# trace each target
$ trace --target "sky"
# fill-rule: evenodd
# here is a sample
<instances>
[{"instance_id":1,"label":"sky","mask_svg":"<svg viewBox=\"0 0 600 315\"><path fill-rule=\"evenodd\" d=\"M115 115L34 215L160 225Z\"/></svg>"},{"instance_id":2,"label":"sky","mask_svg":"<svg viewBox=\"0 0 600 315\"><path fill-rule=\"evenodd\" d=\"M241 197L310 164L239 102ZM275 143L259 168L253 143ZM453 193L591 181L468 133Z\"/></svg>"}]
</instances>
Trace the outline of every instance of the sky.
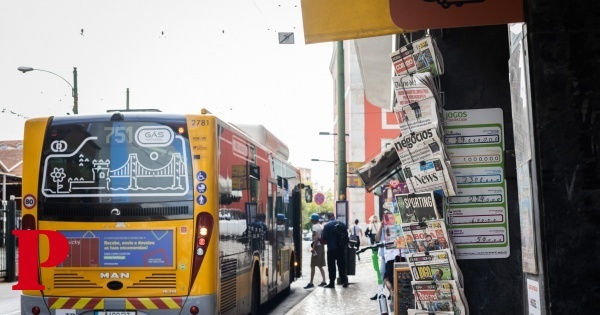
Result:
<instances>
[{"instance_id":1,"label":"sky","mask_svg":"<svg viewBox=\"0 0 600 315\"><path fill-rule=\"evenodd\" d=\"M334 164L329 162L315 162L310 159L333 160L333 136L319 136L320 131L333 132L334 83L329 69L333 50L333 43L305 44L303 31L300 0L180 0L176 1L158 0L4 0L0 4L0 140L19 140L23 138L24 123L27 118L64 115L72 112L73 100L69 84L74 85L73 68L77 66L78 114L95 114L126 107L128 88L130 109L154 108L169 113L199 113L203 107L227 122L235 123L262 124L290 148L290 161L293 165L312 169L313 180L326 189L334 186ZM295 44L279 44L278 32L293 32ZM17 70L20 65L53 72L35 71L24 73Z\"/></svg>"}]
</instances>

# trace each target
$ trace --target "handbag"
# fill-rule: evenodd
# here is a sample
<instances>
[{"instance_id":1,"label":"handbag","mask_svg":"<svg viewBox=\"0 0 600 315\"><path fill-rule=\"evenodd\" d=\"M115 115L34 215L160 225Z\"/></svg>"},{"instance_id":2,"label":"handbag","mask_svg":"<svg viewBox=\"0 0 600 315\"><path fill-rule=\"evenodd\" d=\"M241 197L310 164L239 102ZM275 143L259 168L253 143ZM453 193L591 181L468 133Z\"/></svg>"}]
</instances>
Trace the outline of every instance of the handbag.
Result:
<instances>
[{"instance_id":1,"label":"handbag","mask_svg":"<svg viewBox=\"0 0 600 315\"><path fill-rule=\"evenodd\" d=\"M358 239L358 234L356 232L356 226L354 226L352 231L353 231L350 236L350 240L355 241L359 240Z\"/></svg>"}]
</instances>

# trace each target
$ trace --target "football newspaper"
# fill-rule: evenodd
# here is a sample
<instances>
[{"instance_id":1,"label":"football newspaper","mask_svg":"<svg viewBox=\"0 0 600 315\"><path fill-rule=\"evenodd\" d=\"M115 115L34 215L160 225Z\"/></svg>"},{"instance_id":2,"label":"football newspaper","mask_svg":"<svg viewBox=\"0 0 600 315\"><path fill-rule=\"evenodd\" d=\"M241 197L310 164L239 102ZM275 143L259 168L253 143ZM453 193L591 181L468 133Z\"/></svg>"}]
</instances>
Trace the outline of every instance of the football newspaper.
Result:
<instances>
[{"instance_id":1,"label":"football newspaper","mask_svg":"<svg viewBox=\"0 0 600 315\"><path fill-rule=\"evenodd\" d=\"M457 192L457 187L452 169L449 162L441 158L433 158L435 159L425 160L405 165L402 168L408 188L411 193L415 193L428 192L438 190L443 190L445 197L455 196Z\"/></svg>"},{"instance_id":2,"label":"football newspaper","mask_svg":"<svg viewBox=\"0 0 600 315\"><path fill-rule=\"evenodd\" d=\"M455 258L450 249L444 249L426 252L407 253L406 258L410 268L413 280L418 281L456 280L461 288L463 282L462 273L458 267Z\"/></svg>"},{"instance_id":3,"label":"football newspaper","mask_svg":"<svg viewBox=\"0 0 600 315\"><path fill-rule=\"evenodd\" d=\"M465 296L463 291L454 280L442 280L433 282L427 281L412 281L411 284L412 285L415 298L415 302L417 309L432 311L450 311L457 315L464 315L468 314L468 309Z\"/></svg>"},{"instance_id":4,"label":"football newspaper","mask_svg":"<svg viewBox=\"0 0 600 315\"><path fill-rule=\"evenodd\" d=\"M422 38L404 46L398 50L390 54L390 56L393 66L396 75L427 72L431 72L434 77L443 74L444 70L443 59L435 40L430 36L426 36Z\"/></svg>"},{"instance_id":5,"label":"football newspaper","mask_svg":"<svg viewBox=\"0 0 600 315\"><path fill-rule=\"evenodd\" d=\"M434 197L434 193L431 191L427 192L410 194L399 194L395 195L397 209L400 215L400 223L404 224L416 222L425 222L429 220L439 219L440 217L436 206L436 202Z\"/></svg>"},{"instance_id":6,"label":"football newspaper","mask_svg":"<svg viewBox=\"0 0 600 315\"><path fill-rule=\"evenodd\" d=\"M411 252L425 252L443 249L451 249L451 253L453 253L453 245L449 237L444 220L431 220L426 222L416 223L402 224L402 233L404 240L405 247Z\"/></svg>"},{"instance_id":7,"label":"football newspaper","mask_svg":"<svg viewBox=\"0 0 600 315\"><path fill-rule=\"evenodd\" d=\"M434 311L432 312L424 310L416 309L408 309L408 315L450 315L454 315L454 312L450 311Z\"/></svg>"}]
</instances>

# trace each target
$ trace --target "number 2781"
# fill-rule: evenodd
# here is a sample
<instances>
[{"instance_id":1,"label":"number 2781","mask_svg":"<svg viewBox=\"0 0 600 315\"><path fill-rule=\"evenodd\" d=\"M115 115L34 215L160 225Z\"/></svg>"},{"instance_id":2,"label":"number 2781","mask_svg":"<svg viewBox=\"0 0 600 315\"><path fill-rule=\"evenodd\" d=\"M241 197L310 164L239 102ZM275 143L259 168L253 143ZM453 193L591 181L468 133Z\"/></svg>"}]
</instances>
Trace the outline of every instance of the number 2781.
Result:
<instances>
[{"instance_id":1,"label":"number 2781","mask_svg":"<svg viewBox=\"0 0 600 315\"><path fill-rule=\"evenodd\" d=\"M209 124L209 120L201 119L199 120L191 120L191 125L194 126L208 126Z\"/></svg>"}]
</instances>

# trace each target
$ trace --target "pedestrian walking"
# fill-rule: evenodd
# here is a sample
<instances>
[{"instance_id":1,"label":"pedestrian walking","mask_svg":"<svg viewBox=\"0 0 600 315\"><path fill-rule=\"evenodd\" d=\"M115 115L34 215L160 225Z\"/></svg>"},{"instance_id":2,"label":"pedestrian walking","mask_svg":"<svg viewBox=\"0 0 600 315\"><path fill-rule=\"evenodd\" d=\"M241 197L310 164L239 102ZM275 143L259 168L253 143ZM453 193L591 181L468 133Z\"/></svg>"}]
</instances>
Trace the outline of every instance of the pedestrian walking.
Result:
<instances>
[{"instance_id":1,"label":"pedestrian walking","mask_svg":"<svg viewBox=\"0 0 600 315\"><path fill-rule=\"evenodd\" d=\"M317 267L320 271L322 278L322 283L318 286L325 286L327 285L323 266L326 265L325 261L325 257L324 246L321 242L323 228L319 222L319 214L313 213L310 218L311 219L313 235L313 240L311 244L311 271L310 282L303 288L306 289L313 288L314 286L313 282L315 274L315 270Z\"/></svg>"},{"instance_id":2,"label":"pedestrian walking","mask_svg":"<svg viewBox=\"0 0 600 315\"><path fill-rule=\"evenodd\" d=\"M381 277L384 278L386 269L385 251L385 247L379 247L378 250L378 260L379 258L378 264L380 272ZM381 225L380 227L378 224L378 228L377 232L374 236L374 243L385 243L382 234L384 230ZM373 297L369 298L372 300L377 300L378 298L378 293L375 293ZM390 291L388 295L389 296L391 296L392 292Z\"/></svg>"},{"instance_id":3,"label":"pedestrian walking","mask_svg":"<svg viewBox=\"0 0 600 315\"><path fill-rule=\"evenodd\" d=\"M358 225L359 221L358 219L355 219L354 224L350 229L350 240L353 241L357 251L359 250L360 244L360 237L364 235L363 234L362 228ZM359 259L360 261L360 257L359 255Z\"/></svg>"},{"instance_id":4,"label":"pedestrian walking","mask_svg":"<svg viewBox=\"0 0 600 315\"><path fill-rule=\"evenodd\" d=\"M369 224L367 228L365 234L369 237L370 241L370 244L372 245L376 244L375 237L378 233L380 229L380 225L378 215L374 215L369 218Z\"/></svg>"},{"instance_id":5,"label":"pedestrian walking","mask_svg":"<svg viewBox=\"0 0 600 315\"><path fill-rule=\"evenodd\" d=\"M324 287L329 288L335 288L336 272L336 262L340 277L344 288L348 287L348 280L346 272L346 248L348 245L348 230L346 225L342 222L335 219L334 215L330 212L329 217L329 222L324 226L323 233L323 239L327 245L327 263L330 283Z\"/></svg>"},{"instance_id":6,"label":"pedestrian walking","mask_svg":"<svg viewBox=\"0 0 600 315\"><path fill-rule=\"evenodd\" d=\"M394 278L394 263L396 262L405 261L406 250L401 251L394 244L383 246L384 251L383 253L385 264L384 279L384 283L390 293L387 300L393 300ZM376 241L381 241L385 244L395 241L396 233L391 231L395 225L383 225L381 228L381 232L377 236ZM391 303L391 311L393 311L393 303Z\"/></svg>"}]
</instances>

